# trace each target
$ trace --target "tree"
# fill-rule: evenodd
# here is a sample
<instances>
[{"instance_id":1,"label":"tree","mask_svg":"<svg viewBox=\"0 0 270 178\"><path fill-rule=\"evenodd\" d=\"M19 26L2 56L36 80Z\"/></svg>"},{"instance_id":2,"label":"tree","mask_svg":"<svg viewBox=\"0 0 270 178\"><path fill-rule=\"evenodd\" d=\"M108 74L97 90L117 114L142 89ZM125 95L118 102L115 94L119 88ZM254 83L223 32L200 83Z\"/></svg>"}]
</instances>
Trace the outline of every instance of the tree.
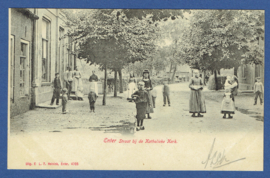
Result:
<instances>
[{"instance_id":1,"label":"tree","mask_svg":"<svg viewBox=\"0 0 270 178\"><path fill-rule=\"evenodd\" d=\"M127 18L123 11L124 10L108 9L110 10L102 9L98 10L87 10L73 11L75 10L66 11L69 20L67 24L70 28L68 35L72 37L78 44L77 48L79 51L79 57L85 58L90 64L99 64L103 70L111 69L116 72L121 71L124 66L131 62L140 61L147 59L155 48L156 29L158 29L153 23L151 14L139 19L135 17Z\"/></svg>"},{"instance_id":2,"label":"tree","mask_svg":"<svg viewBox=\"0 0 270 178\"><path fill-rule=\"evenodd\" d=\"M263 11L255 10L213 10L209 11L201 10L196 11L192 11L192 15L190 19L190 26L183 31L184 35L183 42L180 46L183 52L182 57L185 62L202 70L207 70L218 71L222 68L227 69L234 67L236 69L240 66L244 58L245 63L263 64L264 56L263 48L259 48L258 39L264 39L264 15Z\"/></svg>"}]
</instances>

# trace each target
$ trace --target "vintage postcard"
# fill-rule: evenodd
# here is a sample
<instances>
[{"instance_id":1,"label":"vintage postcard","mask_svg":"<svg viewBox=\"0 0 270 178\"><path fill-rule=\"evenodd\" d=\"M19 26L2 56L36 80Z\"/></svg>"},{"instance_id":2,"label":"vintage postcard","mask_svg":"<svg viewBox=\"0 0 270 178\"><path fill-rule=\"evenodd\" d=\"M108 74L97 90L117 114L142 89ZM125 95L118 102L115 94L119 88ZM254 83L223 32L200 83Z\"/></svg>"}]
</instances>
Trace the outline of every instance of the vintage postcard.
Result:
<instances>
[{"instance_id":1,"label":"vintage postcard","mask_svg":"<svg viewBox=\"0 0 270 178\"><path fill-rule=\"evenodd\" d=\"M124 9L69 9L9 8L9 58L8 127L8 169L107 170L162 170L263 171L264 149L264 70L265 10L218 10Z\"/></svg>"}]
</instances>

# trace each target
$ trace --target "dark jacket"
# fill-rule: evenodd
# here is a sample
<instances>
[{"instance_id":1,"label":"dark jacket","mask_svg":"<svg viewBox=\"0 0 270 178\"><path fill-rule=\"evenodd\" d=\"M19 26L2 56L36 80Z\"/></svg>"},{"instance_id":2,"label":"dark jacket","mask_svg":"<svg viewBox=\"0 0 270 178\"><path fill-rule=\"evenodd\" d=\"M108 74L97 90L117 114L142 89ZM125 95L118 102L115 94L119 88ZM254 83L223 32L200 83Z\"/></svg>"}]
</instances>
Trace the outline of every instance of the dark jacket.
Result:
<instances>
[{"instance_id":1,"label":"dark jacket","mask_svg":"<svg viewBox=\"0 0 270 178\"><path fill-rule=\"evenodd\" d=\"M90 92L88 95L89 102L95 102L98 96L97 96L95 92L91 91Z\"/></svg>"},{"instance_id":2,"label":"dark jacket","mask_svg":"<svg viewBox=\"0 0 270 178\"><path fill-rule=\"evenodd\" d=\"M63 88L61 86L61 82L60 78L55 78L53 82L54 88L59 89Z\"/></svg>"},{"instance_id":3,"label":"dark jacket","mask_svg":"<svg viewBox=\"0 0 270 178\"><path fill-rule=\"evenodd\" d=\"M89 80L90 82L94 81L98 81L98 79L97 75L94 74L90 76Z\"/></svg>"},{"instance_id":4,"label":"dark jacket","mask_svg":"<svg viewBox=\"0 0 270 178\"><path fill-rule=\"evenodd\" d=\"M166 83L163 87L163 94L169 95L170 93L170 89L168 85Z\"/></svg>"}]
</instances>

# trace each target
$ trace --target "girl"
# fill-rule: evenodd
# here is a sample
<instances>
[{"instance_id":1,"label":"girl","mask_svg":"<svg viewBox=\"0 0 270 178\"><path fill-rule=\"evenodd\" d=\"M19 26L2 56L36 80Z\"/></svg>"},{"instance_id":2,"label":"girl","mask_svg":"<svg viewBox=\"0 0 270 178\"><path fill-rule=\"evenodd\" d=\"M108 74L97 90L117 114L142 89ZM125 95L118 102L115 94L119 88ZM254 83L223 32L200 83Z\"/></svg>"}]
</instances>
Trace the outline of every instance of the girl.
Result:
<instances>
[{"instance_id":1,"label":"girl","mask_svg":"<svg viewBox=\"0 0 270 178\"><path fill-rule=\"evenodd\" d=\"M137 126L136 130L138 131L140 130L144 130L143 121L143 119L145 119L146 110L147 106L150 102L149 101L151 100L148 93L143 89L144 83L145 82L139 82L138 85L138 91L136 91L133 95L132 93L132 98L136 99L135 100L137 113L136 117L137 121Z\"/></svg>"},{"instance_id":2,"label":"girl","mask_svg":"<svg viewBox=\"0 0 270 178\"><path fill-rule=\"evenodd\" d=\"M152 84L150 79L149 72L148 70L144 70L143 75L143 77L144 87L147 92L149 96L149 98L152 98L152 97L151 92L150 92L153 88L152 89ZM149 102L146 106L146 113L148 117L146 118L151 119L150 114L151 113L155 112L153 111L153 107L152 100L153 99L149 100Z\"/></svg>"},{"instance_id":3,"label":"girl","mask_svg":"<svg viewBox=\"0 0 270 178\"><path fill-rule=\"evenodd\" d=\"M206 113L206 111L205 100L202 92L203 86L203 82L201 78L199 76L199 72L198 70L194 70L194 78L193 76L190 80L189 88L191 89L189 105L189 112L192 113L192 117L195 117L195 113L199 114L196 116L198 117L202 117L204 116L199 113Z\"/></svg>"},{"instance_id":4,"label":"girl","mask_svg":"<svg viewBox=\"0 0 270 178\"><path fill-rule=\"evenodd\" d=\"M232 95L230 89L226 88L228 89L225 89L225 92L221 107L221 113L224 114L223 119L225 119L227 114L228 114L228 117L229 119L234 118L230 115L233 114L234 114L235 109L234 104L232 99Z\"/></svg>"},{"instance_id":5,"label":"girl","mask_svg":"<svg viewBox=\"0 0 270 178\"><path fill-rule=\"evenodd\" d=\"M135 80L132 76L129 80L128 88L127 99L128 100L131 102L132 102L132 98L131 95L136 91L136 87Z\"/></svg>"}]
</instances>

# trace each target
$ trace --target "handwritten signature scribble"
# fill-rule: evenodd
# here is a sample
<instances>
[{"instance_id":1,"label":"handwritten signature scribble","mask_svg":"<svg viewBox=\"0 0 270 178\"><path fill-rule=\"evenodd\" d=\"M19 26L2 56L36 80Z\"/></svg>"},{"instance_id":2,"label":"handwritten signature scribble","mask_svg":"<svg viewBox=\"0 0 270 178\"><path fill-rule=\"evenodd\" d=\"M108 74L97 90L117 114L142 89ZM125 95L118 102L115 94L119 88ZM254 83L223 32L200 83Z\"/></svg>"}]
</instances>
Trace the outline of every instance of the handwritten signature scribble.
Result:
<instances>
[{"instance_id":1,"label":"handwritten signature scribble","mask_svg":"<svg viewBox=\"0 0 270 178\"><path fill-rule=\"evenodd\" d=\"M228 160L225 154L225 150L222 151L224 152L220 152L216 151L213 153L213 151L215 143L215 138L214 140L209 153L207 158L206 161L202 161L202 164L205 164L205 167L203 168L207 168L207 166L211 167L215 169L215 168L219 168L223 166L228 165L232 163L246 159L247 158L243 158L237 159L232 161Z\"/></svg>"}]
</instances>

